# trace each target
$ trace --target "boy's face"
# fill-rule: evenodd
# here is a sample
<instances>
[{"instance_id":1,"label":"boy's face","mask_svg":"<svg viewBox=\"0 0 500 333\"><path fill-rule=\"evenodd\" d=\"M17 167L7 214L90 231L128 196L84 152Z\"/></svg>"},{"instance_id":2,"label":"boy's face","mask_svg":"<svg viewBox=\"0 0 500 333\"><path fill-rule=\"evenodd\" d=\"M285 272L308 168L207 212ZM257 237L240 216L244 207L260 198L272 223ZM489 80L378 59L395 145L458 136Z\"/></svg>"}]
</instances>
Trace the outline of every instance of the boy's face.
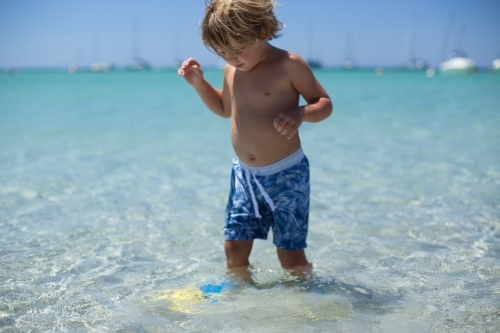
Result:
<instances>
[{"instance_id":1,"label":"boy's face","mask_svg":"<svg viewBox=\"0 0 500 333\"><path fill-rule=\"evenodd\" d=\"M234 67L238 70L243 72L247 72L251 70L262 61L266 44L267 46L267 40L262 40L252 45L244 47L240 52L236 53L226 53L225 55L221 55L226 62L230 65Z\"/></svg>"}]
</instances>

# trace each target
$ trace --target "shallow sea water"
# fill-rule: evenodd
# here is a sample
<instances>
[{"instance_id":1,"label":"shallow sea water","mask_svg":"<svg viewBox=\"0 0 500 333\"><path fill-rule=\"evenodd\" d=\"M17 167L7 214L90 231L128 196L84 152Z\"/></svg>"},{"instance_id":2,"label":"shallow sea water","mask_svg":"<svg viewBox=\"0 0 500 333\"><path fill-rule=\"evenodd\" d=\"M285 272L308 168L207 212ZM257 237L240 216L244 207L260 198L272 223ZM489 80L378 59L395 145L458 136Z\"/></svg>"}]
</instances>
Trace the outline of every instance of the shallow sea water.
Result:
<instances>
[{"instance_id":1,"label":"shallow sea water","mask_svg":"<svg viewBox=\"0 0 500 333\"><path fill-rule=\"evenodd\" d=\"M104 74L49 72L23 72L18 75L0 75L0 332L332 332L496 332L500 330L500 75L479 74L467 77L426 77L421 73L386 73L380 77L371 72L320 71L315 73L334 100L335 112L327 121L301 126L302 144L311 164L311 206L307 256L315 265L315 281L305 285L282 272L271 240L255 242L252 257L254 285L238 285L226 276L223 248L223 219L233 153L229 139L229 122L208 112L188 85L172 71L141 73L119 72ZM234 284L222 293L200 293L200 285ZM207 79L219 85L221 73L207 70Z\"/></svg>"}]
</instances>

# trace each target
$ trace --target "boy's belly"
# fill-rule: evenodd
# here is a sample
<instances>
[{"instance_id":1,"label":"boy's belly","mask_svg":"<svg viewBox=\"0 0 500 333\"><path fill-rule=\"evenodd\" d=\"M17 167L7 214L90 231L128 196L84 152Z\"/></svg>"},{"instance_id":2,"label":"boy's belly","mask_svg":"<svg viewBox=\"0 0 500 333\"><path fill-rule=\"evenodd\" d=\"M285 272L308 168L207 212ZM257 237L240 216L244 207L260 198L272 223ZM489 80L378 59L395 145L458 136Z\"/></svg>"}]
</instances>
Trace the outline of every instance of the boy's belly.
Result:
<instances>
[{"instance_id":1,"label":"boy's belly","mask_svg":"<svg viewBox=\"0 0 500 333\"><path fill-rule=\"evenodd\" d=\"M273 126L261 126L252 130L251 127L241 131L236 125L232 124L231 129L231 135L233 147L238 158L245 164L252 166L263 166L272 164L283 159L297 151L300 147L300 140L297 132L291 139L287 139L286 136L282 136Z\"/></svg>"}]
</instances>

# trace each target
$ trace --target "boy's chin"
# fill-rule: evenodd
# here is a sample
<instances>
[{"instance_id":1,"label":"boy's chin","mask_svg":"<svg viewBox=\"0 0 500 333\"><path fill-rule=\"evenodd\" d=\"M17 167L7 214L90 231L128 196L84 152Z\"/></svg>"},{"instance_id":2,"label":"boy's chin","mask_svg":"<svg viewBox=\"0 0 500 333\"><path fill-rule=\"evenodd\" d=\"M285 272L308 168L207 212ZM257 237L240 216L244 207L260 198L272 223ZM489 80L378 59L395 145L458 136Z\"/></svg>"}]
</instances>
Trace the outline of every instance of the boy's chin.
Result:
<instances>
[{"instance_id":1,"label":"boy's chin","mask_svg":"<svg viewBox=\"0 0 500 333\"><path fill-rule=\"evenodd\" d=\"M236 70L237 70L241 72L246 72L250 71L253 67L250 68L246 66L234 66Z\"/></svg>"}]
</instances>

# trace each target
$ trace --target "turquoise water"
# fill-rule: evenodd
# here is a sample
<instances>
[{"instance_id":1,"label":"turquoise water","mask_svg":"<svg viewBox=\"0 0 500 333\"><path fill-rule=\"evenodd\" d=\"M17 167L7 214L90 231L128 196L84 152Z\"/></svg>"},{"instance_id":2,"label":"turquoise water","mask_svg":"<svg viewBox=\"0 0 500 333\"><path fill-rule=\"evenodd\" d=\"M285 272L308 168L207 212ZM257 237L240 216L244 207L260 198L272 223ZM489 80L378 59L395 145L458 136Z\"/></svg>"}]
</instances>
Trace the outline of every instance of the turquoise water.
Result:
<instances>
[{"instance_id":1,"label":"turquoise water","mask_svg":"<svg viewBox=\"0 0 500 333\"><path fill-rule=\"evenodd\" d=\"M206 111L192 89L173 72L91 74L87 73L28 72L0 77L0 331L137 332L328 332L491 332L500 330L500 76L483 73L468 77L427 77L420 73L389 72L379 77L371 72L316 72L335 104L334 114L324 122L301 126L302 145L311 163L312 194L307 256L314 264L318 282L307 287L282 273L271 241L256 241L252 255L254 286L236 286L218 296L191 297L202 285L226 285L222 227L233 153L229 140L229 122ZM207 70L206 77L217 85L221 80L220 72Z\"/></svg>"}]
</instances>

